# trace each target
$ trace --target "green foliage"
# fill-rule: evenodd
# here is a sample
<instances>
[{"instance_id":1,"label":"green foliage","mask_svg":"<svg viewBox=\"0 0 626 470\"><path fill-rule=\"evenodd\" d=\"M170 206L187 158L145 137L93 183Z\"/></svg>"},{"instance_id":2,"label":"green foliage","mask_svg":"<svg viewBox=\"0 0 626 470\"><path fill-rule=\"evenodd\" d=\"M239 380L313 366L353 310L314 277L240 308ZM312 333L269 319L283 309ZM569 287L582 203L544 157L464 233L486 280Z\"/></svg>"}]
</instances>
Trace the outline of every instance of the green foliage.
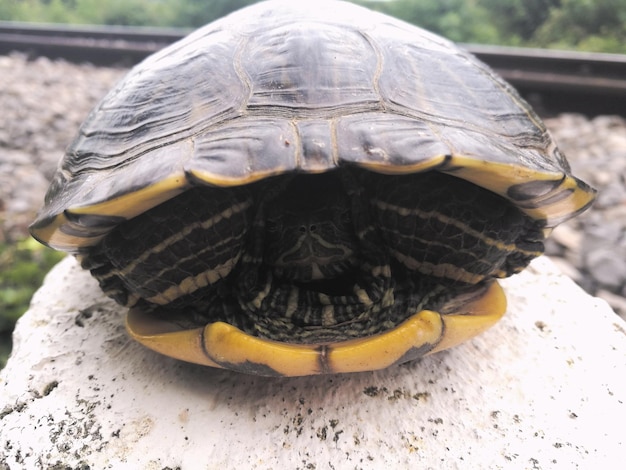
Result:
<instances>
[{"instance_id":1,"label":"green foliage","mask_svg":"<svg viewBox=\"0 0 626 470\"><path fill-rule=\"evenodd\" d=\"M576 48L584 50L597 50L607 52L626 52L626 0L561 0L559 8L553 8L544 22L539 26L530 40L533 45L540 47Z\"/></svg>"},{"instance_id":2,"label":"green foliage","mask_svg":"<svg viewBox=\"0 0 626 470\"><path fill-rule=\"evenodd\" d=\"M64 255L42 246L33 239L29 238L13 244L0 243L0 368L5 364L7 355L10 351L10 336L16 321L27 309L31 298L34 292L42 283L45 275Z\"/></svg>"},{"instance_id":3,"label":"green foliage","mask_svg":"<svg viewBox=\"0 0 626 470\"><path fill-rule=\"evenodd\" d=\"M445 36L455 41L541 47L572 48L609 52L626 52L626 0L393 0L389 1L353 0L356 2L403 19ZM255 2L255 0L109 0L105 2L98 0L0 0L0 20L14 20L23 21L173 27L198 27L235 10Z\"/></svg>"},{"instance_id":4,"label":"green foliage","mask_svg":"<svg viewBox=\"0 0 626 470\"><path fill-rule=\"evenodd\" d=\"M562 0L478 0L481 7L489 11L490 20L496 25L498 30L510 38L510 42L516 43L530 40L533 36L538 26L543 24L549 16L551 11L559 7Z\"/></svg>"},{"instance_id":5,"label":"green foliage","mask_svg":"<svg viewBox=\"0 0 626 470\"><path fill-rule=\"evenodd\" d=\"M498 42L498 33L489 20L488 11L478 5L475 0L398 0L386 2L375 2L361 0L357 3L396 17L434 32L445 36L454 41L466 41L489 43Z\"/></svg>"},{"instance_id":6,"label":"green foliage","mask_svg":"<svg viewBox=\"0 0 626 470\"><path fill-rule=\"evenodd\" d=\"M454 41L541 47L574 48L610 52L626 52L626 0L393 0L389 1L355 0L355 2L400 18L445 36ZM198 27L237 9L252 4L255 0L109 0L105 2L98 0L0 0L0 20L144 26Z\"/></svg>"},{"instance_id":7,"label":"green foliage","mask_svg":"<svg viewBox=\"0 0 626 470\"><path fill-rule=\"evenodd\" d=\"M126 0L0 0L0 20L87 24L102 24L136 26L189 27L196 27L209 22L239 8L254 3L254 0Z\"/></svg>"},{"instance_id":8,"label":"green foliage","mask_svg":"<svg viewBox=\"0 0 626 470\"><path fill-rule=\"evenodd\" d=\"M259 0L210 0L201 1L188 0L175 2L176 8L174 9L175 13L169 21L171 26L182 27L198 27L210 22L231 12L252 4Z\"/></svg>"}]
</instances>

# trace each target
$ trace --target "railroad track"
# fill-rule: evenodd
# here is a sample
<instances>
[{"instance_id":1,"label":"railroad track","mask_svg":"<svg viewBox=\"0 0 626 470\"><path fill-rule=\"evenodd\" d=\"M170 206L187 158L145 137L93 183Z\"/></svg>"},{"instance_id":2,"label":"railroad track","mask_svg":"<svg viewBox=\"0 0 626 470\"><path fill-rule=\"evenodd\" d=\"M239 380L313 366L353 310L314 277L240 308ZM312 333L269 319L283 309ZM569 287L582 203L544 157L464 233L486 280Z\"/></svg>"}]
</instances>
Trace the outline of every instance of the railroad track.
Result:
<instances>
[{"instance_id":1,"label":"railroad track","mask_svg":"<svg viewBox=\"0 0 626 470\"><path fill-rule=\"evenodd\" d=\"M626 55L588 53L466 44L466 48L492 67L519 90L542 115L549 115L561 112L580 112L591 116L601 114L626 114ZM36 56L40 55L78 62L86 61L99 65L131 65L184 36L189 30L178 29L87 26L82 27L59 25L0 22L0 54L6 54L12 51L20 51Z\"/></svg>"}]
</instances>

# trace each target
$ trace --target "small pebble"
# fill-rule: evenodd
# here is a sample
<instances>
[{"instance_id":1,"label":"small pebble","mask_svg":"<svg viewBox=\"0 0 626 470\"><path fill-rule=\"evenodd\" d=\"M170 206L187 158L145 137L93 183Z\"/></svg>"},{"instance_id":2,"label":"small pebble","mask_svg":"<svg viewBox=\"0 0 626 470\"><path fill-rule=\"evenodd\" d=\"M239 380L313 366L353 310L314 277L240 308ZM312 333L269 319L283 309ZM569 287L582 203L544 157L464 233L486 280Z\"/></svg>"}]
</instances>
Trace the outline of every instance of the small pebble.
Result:
<instances>
[{"instance_id":1,"label":"small pebble","mask_svg":"<svg viewBox=\"0 0 626 470\"><path fill-rule=\"evenodd\" d=\"M611 291L615 291L620 290L622 285L626 282L626 257L616 256L614 247L608 246L604 246L591 251L585 256L586 260L586 266L589 271L591 276L601 285L607 288Z\"/></svg>"}]
</instances>

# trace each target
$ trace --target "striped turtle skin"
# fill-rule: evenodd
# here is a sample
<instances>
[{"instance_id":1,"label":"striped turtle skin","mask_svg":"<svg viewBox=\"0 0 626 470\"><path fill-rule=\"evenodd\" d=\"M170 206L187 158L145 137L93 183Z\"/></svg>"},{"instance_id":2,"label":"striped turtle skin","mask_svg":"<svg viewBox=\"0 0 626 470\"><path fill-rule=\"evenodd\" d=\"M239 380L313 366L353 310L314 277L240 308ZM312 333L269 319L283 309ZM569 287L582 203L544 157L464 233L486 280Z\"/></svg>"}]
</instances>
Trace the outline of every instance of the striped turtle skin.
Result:
<instances>
[{"instance_id":1,"label":"striped turtle skin","mask_svg":"<svg viewBox=\"0 0 626 470\"><path fill-rule=\"evenodd\" d=\"M266 1L241 10L204 27L140 63L92 110L61 162L30 233L43 244L75 254L96 277L105 293L129 309L126 327L132 337L158 352L187 361L255 374L288 376L376 370L457 345L492 326L505 313L506 299L496 280L518 272L543 251L543 241L554 226L588 209L596 192L574 175L540 119L517 93L484 64L443 38L397 20L348 3L324 0L317 2Z\"/></svg>"}]
</instances>

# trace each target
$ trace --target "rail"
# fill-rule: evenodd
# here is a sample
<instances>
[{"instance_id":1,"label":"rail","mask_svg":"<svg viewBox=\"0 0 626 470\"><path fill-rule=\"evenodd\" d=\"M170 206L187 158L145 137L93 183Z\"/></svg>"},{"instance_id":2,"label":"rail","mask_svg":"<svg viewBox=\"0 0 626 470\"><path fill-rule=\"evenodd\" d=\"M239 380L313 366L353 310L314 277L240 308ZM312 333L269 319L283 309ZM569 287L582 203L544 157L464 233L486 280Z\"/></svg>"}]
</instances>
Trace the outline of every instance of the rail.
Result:
<instances>
[{"instance_id":1,"label":"rail","mask_svg":"<svg viewBox=\"0 0 626 470\"><path fill-rule=\"evenodd\" d=\"M604 114L626 114L626 55L592 53L465 44L464 47L490 66L513 85L544 115L565 111L581 112L589 115ZM64 25L0 22L0 54L19 51L35 56L40 55L77 62L89 62L99 65L132 65L184 36L190 30L159 28L95 26L68 26Z\"/></svg>"}]
</instances>

